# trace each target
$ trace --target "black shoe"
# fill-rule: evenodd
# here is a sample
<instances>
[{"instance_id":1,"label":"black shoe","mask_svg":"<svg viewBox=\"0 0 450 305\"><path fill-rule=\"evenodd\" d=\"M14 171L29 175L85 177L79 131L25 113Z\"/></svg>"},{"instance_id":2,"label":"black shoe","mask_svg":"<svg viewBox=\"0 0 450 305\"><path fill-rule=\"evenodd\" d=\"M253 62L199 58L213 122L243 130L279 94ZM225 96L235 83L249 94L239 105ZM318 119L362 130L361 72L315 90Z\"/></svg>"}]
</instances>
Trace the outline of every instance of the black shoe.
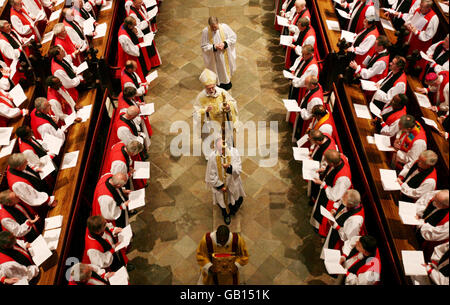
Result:
<instances>
[{"instance_id":1,"label":"black shoe","mask_svg":"<svg viewBox=\"0 0 450 305\"><path fill-rule=\"evenodd\" d=\"M236 209L235 205L230 204L228 205L230 213L228 214L232 215L235 215L236 211Z\"/></svg>"},{"instance_id":2,"label":"black shoe","mask_svg":"<svg viewBox=\"0 0 450 305\"><path fill-rule=\"evenodd\" d=\"M309 201L309 206L314 206L315 202L315 200L314 202L311 198Z\"/></svg>"},{"instance_id":3,"label":"black shoe","mask_svg":"<svg viewBox=\"0 0 450 305\"><path fill-rule=\"evenodd\" d=\"M243 202L243 197L239 197L239 199L235 202L234 211L236 213L237 213L241 206Z\"/></svg>"},{"instance_id":4,"label":"black shoe","mask_svg":"<svg viewBox=\"0 0 450 305\"><path fill-rule=\"evenodd\" d=\"M221 208L223 217L224 217L224 221L226 225L229 225L231 223L231 219L229 214L227 213L225 208Z\"/></svg>"},{"instance_id":5,"label":"black shoe","mask_svg":"<svg viewBox=\"0 0 450 305\"><path fill-rule=\"evenodd\" d=\"M132 264L130 263L128 263L126 267L127 271L130 272L134 270L135 270L136 267Z\"/></svg>"},{"instance_id":6,"label":"black shoe","mask_svg":"<svg viewBox=\"0 0 450 305\"><path fill-rule=\"evenodd\" d=\"M133 216L137 214L137 210L135 209L131 211L128 211L128 216L130 216L128 217Z\"/></svg>"}]
</instances>

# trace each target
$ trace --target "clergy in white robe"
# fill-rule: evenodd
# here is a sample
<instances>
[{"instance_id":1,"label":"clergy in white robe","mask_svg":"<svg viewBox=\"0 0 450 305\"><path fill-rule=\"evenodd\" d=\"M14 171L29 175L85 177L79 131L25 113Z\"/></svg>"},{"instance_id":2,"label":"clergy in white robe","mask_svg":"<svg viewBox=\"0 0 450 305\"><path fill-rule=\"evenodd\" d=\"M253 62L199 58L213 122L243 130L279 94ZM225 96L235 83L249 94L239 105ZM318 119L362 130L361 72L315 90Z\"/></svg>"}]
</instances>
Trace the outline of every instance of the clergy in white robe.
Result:
<instances>
[{"instance_id":1,"label":"clergy in white robe","mask_svg":"<svg viewBox=\"0 0 450 305\"><path fill-rule=\"evenodd\" d=\"M241 161L238 150L235 148L227 145L223 147L222 139L216 139L216 150L211 153L208 160L205 177L205 181L208 187L211 189L213 197L213 204L217 204L221 208L225 223L229 224L231 220L229 215L234 215L239 209L245 195L242 182L240 175L242 171ZM227 211L227 206L229 209L229 214Z\"/></svg>"},{"instance_id":2,"label":"clergy in white robe","mask_svg":"<svg viewBox=\"0 0 450 305\"><path fill-rule=\"evenodd\" d=\"M217 17L210 17L208 21L209 26L204 28L202 32L202 38L201 45L205 67L217 74L219 82L218 81L219 86L227 90L228 90L232 87L231 80L232 76L236 70L236 52L235 47L237 36L229 26L223 23L219 23Z\"/></svg>"},{"instance_id":3,"label":"clergy in white robe","mask_svg":"<svg viewBox=\"0 0 450 305\"><path fill-rule=\"evenodd\" d=\"M449 243L448 241L435 247L433 253L431 257L431 260L426 266L428 276L411 276L412 281L416 285L442 285L449 286Z\"/></svg>"},{"instance_id":4,"label":"clergy in white robe","mask_svg":"<svg viewBox=\"0 0 450 305\"><path fill-rule=\"evenodd\" d=\"M390 102L395 95L400 94L406 94L406 87L407 79L404 70L406 66L406 58L399 56L395 56L393 60L389 63L389 67L390 71L386 77L378 81L376 85L378 89L373 96L371 103L374 103L378 108L382 109L386 103Z\"/></svg>"},{"instance_id":5,"label":"clergy in white robe","mask_svg":"<svg viewBox=\"0 0 450 305\"><path fill-rule=\"evenodd\" d=\"M417 218L422 219L423 223L417 226L423 239L427 241L441 241L448 240L449 236L449 189L445 190L438 190L425 193L416 201L416 208Z\"/></svg>"},{"instance_id":6,"label":"clergy in white robe","mask_svg":"<svg viewBox=\"0 0 450 305\"><path fill-rule=\"evenodd\" d=\"M30 244L15 238L9 231L2 231L0 234L0 252L1 256L0 265L0 280L3 284L6 279L17 278L15 279L30 281L39 274L39 268L34 263L31 255L29 251Z\"/></svg>"},{"instance_id":7,"label":"clergy in white robe","mask_svg":"<svg viewBox=\"0 0 450 305\"><path fill-rule=\"evenodd\" d=\"M142 118L140 116L140 109L136 106L131 106L127 108L126 112L122 114L125 119L134 125L138 134L137 135L133 134L132 130L126 126L119 126L117 129L117 137L126 145L132 141L137 141L144 145L147 151L151 143L151 140Z\"/></svg>"},{"instance_id":8,"label":"clergy in white robe","mask_svg":"<svg viewBox=\"0 0 450 305\"><path fill-rule=\"evenodd\" d=\"M8 99L9 94L6 95L1 92L0 93L0 127L6 127L8 119L16 118L22 116L24 116L28 114L28 110L26 109L21 109L15 106L13 102L9 97Z\"/></svg>"},{"instance_id":9,"label":"clergy in white robe","mask_svg":"<svg viewBox=\"0 0 450 305\"><path fill-rule=\"evenodd\" d=\"M68 116L74 112L78 111L81 107L77 105L68 91L64 87L60 79L54 76L50 76L46 79L46 83L48 87L47 96L48 101L50 104L53 112L55 116L58 120L64 121L66 118ZM81 118L76 118L76 122L81 121Z\"/></svg>"},{"instance_id":10,"label":"clergy in white robe","mask_svg":"<svg viewBox=\"0 0 450 305\"><path fill-rule=\"evenodd\" d=\"M125 87L132 87L136 89L136 96L140 97L141 101L143 101L143 97L147 92L149 84L146 80L141 80L137 72L137 65L136 61L132 60L128 60L125 65L123 72L122 70L121 78L122 92Z\"/></svg>"},{"instance_id":11,"label":"clergy in white robe","mask_svg":"<svg viewBox=\"0 0 450 305\"><path fill-rule=\"evenodd\" d=\"M83 24L79 24L75 19L75 10L70 8L69 9L65 8L67 9L63 9L64 23L67 34L74 45L78 48L80 53L86 51L89 47L89 43L84 33Z\"/></svg>"},{"instance_id":12,"label":"clergy in white robe","mask_svg":"<svg viewBox=\"0 0 450 305\"><path fill-rule=\"evenodd\" d=\"M334 216L335 220L334 222L329 221L332 227L329 232L323 246L320 258L324 260L324 249L334 249L341 250L344 243L354 237L363 235L362 233L364 221L364 210L361 202L361 198L359 192L353 189L348 189L341 200L334 203L333 208L330 212Z\"/></svg>"},{"instance_id":13,"label":"clergy in white robe","mask_svg":"<svg viewBox=\"0 0 450 305\"><path fill-rule=\"evenodd\" d=\"M437 183L437 175L435 166L438 160L438 157L436 153L430 150L425 150L418 157L417 161L406 164L403 168L398 177L398 181L401 187L402 200L407 201L416 200L425 194L435 190Z\"/></svg>"},{"instance_id":14,"label":"clergy in white robe","mask_svg":"<svg viewBox=\"0 0 450 305\"><path fill-rule=\"evenodd\" d=\"M401 117L406 114L406 106L408 102L408 97L404 94L398 94L392 99L390 103L386 104L380 113L381 118L374 119L373 123L377 128L380 134L392 137L398 134L400 130L400 126L399 125Z\"/></svg>"},{"instance_id":15,"label":"clergy in white robe","mask_svg":"<svg viewBox=\"0 0 450 305\"><path fill-rule=\"evenodd\" d=\"M434 72L438 74L443 71L449 71L449 35L447 35L444 40L437 42L430 46L426 53L429 58L434 59L435 63L426 62L430 65L428 70L425 74L429 72Z\"/></svg>"},{"instance_id":16,"label":"clergy in white robe","mask_svg":"<svg viewBox=\"0 0 450 305\"><path fill-rule=\"evenodd\" d=\"M33 135L31 128L26 125L19 127L16 131L16 136L18 137L19 147L20 152L25 156L28 162L28 166L32 169L36 171L45 165L41 162L40 158L48 155L53 159L54 155L49 153L47 149L47 145L41 140L36 139Z\"/></svg>"},{"instance_id":17,"label":"clergy in white robe","mask_svg":"<svg viewBox=\"0 0 450 305\"><path fill-rule=\"evenodd\" d=\"M359 32L362 28L362 21L366 18L370 16L375 16L375 9L372 1L366 0L356 0L349 3L345 2L341 6L346 9L349 9L349 14L350 18L348 24L347 31L354 32Z\"/></svg>"},{"instance_id":18,"label":"clergy in white robe","mask_svg":"<svg viewBox=\"0 0 450 305\"><path fill-rule=\"evenodd\" d=\"M39 41L41 40L41 34L37 26L37 21L33 19L33 18L24 6L22 0L13 0L11 6L11 14L10 19L12 26L16 32L20 35L24 37L30 37L31 35L35 35L36 40Z\"/></svg>"},{"instance_id":19,"label":"clergy in white robe","mask_svg":"<svg viewBox=\"0 0 450 305\"><path fill-rule=\"evenodd\" d=\"M348 285L374 285L380 281L381 263L376 241L372 236L366 235L364 236L355 236L345 242L342 250L341 263L347 271L347 275L340 275L337 280L337 283Z\"/></svg>"},{"instance_id":20,"label":"clergy in white robe","mask_svg":"<svg viewBox=\"0 0 450 305\"><path fill-rule=\"evenodd\" d=\"M56 206L57 202L54 197L49 195L50 190L46 182L42 180L37 172L28 167L28 163L24 155L20 153L16 153L11 155L8 160L9 167L7 173L7 177L9 188L25 203L32 207L36 207L48 205L48 206L52 207Z\"/></svg>"},{"instance_id":21,"label":"clergy in white robe","mask_svg":"<svg viewBox=\"0 0 450 305\"><path fill-rule=\"evenodd\" d=\"M46 134L51 135L65 141L65 133L68 129L59 128L58 121L52 112L51 105L46 98L40 97L35 100L35 108L32 112L30 118L30 123L34 134L40 139L44 139ZM45 116L45 119L40 118Z\"/></svg>"},{"instance_id":22,"label":"clergy in white robe","mask_svg":"<svg viewBox=\"0 0 450 305\"><path fill-rule=\"evenodd\" d=\"M302 46L302 56L297 57L293 65L290 69L290 71L297 72L292 80L292 86L295 88L305 88L306 86L305 82L306 78L311 75L318 77L319 71L318 65L316 63L310 64L307 63L310 58L314 56L314 50L313 46L309 45ZM297 71L301 71L304 64L308 65L306 69L299 76Z\"/></svg>"},{"instance_id":23,"label":"clergy in white robe","mask_svg":"<svg viewBox=\"0 0 450 305\"><path fill-rule=\"evenodd\" d=\"M47 18L46 14L44 10L44 6L41 0L22 0L24 6L27 11L31 17L35 20L35 22L47 20Z\"/></svg>"}]
</instances>

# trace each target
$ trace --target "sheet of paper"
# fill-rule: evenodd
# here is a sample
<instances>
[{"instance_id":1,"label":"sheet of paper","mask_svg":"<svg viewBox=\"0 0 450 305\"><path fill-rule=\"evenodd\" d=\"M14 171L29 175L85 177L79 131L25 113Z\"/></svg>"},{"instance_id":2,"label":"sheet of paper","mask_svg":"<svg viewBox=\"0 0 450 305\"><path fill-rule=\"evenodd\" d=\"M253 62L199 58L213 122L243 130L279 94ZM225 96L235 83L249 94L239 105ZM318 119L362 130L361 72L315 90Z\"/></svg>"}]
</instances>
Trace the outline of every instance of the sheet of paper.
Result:
<instances>
[{"instance_id":1,"label":"sheet of paper","mask_svg":"<svg viewBox=\"0 0 450 305\"><path fill-rule=\"evenodd\" d=\"M125 266L124 266L115 272L113 276L109 278L109 281L111 285L128 285L128 274Z\"/></svg>"},{"instance_id":2,"label":"sheet of paper","mask_svg":"<svg viewBox=\"0 0 450 305\"><path fill-rule=\"evenodd\" d=\"M449 5L445 4L441 2L438 2L441 8L444 12L444 13L448 14L449 12Z\"/></svg>"},{"instance_id":3,"label":"sheet of paper","mask_svg":"<svg viewBox=\"0 0 450 305\"><path fill-rule=\"evenodd\" d=\"M77 113L75 112L73 112L64 119L65 125L63 126L65 130L66 129L69 128L74 122L77 117Z\"/></svg>"},{"instance_id":4,"label":"sheet of paper","mask_svg":"<svg viewBox=\"0 0 450 305\"><path fill-rule=\"evenodd\" d=\"M437 130L439 130L437 123L433 120L429 119L425 117L422 117L422 118L426 125L427 124L429 126L430 126L436 129Z\"/></svg>"},{"instance_id":5,"label":"sheet of paper","mask_svg":"<svg viewBox=\"0 0 450 305\"><path fill-rule=\"evenodd\" d=\"M158 77L158 71L156 70L150 73L146 76L146 80L149 84L151 82Z\"/></svg>"},{"instance_id":6,"label":"sheet of paper","mask_svg":"<svg viewBox=\"0 0 450 305\"><path fill-rule=\"evenodd\" d=\"M383 169L379 169L380 171L380 176L383 188L386 191L394 191L402 189L397 180L397 175L395 170Z\"/></svg>"},{"instance_id":7,"label":"sheet of paper","mask_svg":"<svg viewBox=\"0 0 450 305\"><path fill-rule=\"evenodd\" d=\"M292 112L300 112L301 110L296 100L293 100L283 99L284 106L286 107L287 111Z\"/></svg>"},{"instance_id":8,"label":"sheet of paper","mask_svg":"<svg viewBox=\"0 0 450 305\"><path fill-rule=\"evenodd\" d=\"M44 232L43 236L50 250L56 250L59 242L60 232L61 234L61 228L57 228L57 229L48 230Z\"/></svg>"},{"instance_id":9,"label":"sheet of paper","mask_svg":"<svg viewBox=\"0 0 450 305\"><path fill-rule=\"evenodd\" d=\"M82 63L76 68L76 74L78 75L80 74L89 68L88 65L88 64L86 61Z\"/></svg>"},{"instance_id":10,"label":"sheet of paper","mask_svg":"<svg viewBox=\"0 0 450 305\"><path fill-rule=\"evenodd\" d=\"M321 206L320 207L320 211L321 215L330 220L334 222L335 222L335 218L334 217L325 207Z\"/></svg>"},{"instance_id":11,"label":"sheet of paper","mask_svg":"<svg viewBox=\"0 0 450 305\"><path fill-rule=\"evenodd\" d=\"M381 115L381 111L374 103L370 103L369 106L371 113L375 115L376 117L381 118L382 118Z\"/></svg>"},{"instance_id":12,"label":"sheet of paper","mask_svg":"<svg viewBox=\"0 0 450 305\"><path fill-rule=\"evenodd\" d=\"M396 10L388 8L380 8L383 10L387 12L392 14L396 12Z\"/></svg>"},{"instance_id":13,"label":"sheet of paper","mask_svg":"<svg viewBox=\"0 0 450 305\"><path fill-rule=\"evenodd\" d=\"M102 7L100 11L104 11L108 10L112 8L112 2L114 1L109 1L105 3Z\"/></svg>"},{"instance_id":14,"label":"sheet of paper","mask_svg":"<svg viewBox=\"0 0 450 305\"><path fill-rule=\"evenodd\" d=\"M17 84L14 88L9 91L9 95L11 96L16 107L19 107L26 99L27 101L27 97L21 85L19 84Z\"/></svg>"},{"instance_id":15,"label":"sheet of paper","mask_svg":"<svg viewBox=\"0 0 450 305\"><path fill-rule=\"evenodd\" d=\"M280 45L289 46L293 43L293 37L289 35L280 35Z\"/></svg>"},{"instance_id":16,"label":"sheet of paper","mask_svg":"<svg viewBox=\"0 0 450 305\"><path fill-rule=\"evenodd\" d=\"M58 9L60 10L55 11L50 15L49 22L51 22L55 20L58 20L61 14L62 10L63 9Z\"/></svg>"},{"instance_id":17,"label":"sheet of paper","mask_svg":"<svg viewBox=\"0 0 450 305\"><path fill-rule=\"evenodd\" d=\"M116 252L123 248L128 247L133 235L132 232L131 225L127 225L126 227L122 229L122 230L118 235L118 243L115 249Z\"/></svg>"},{"instance_id":18,"label":"sheet of paper","mask_svg":"<svg viewBox=\"0 0 450 305\"><path fill-rule=\"evenodd\" d=\"M158 12L158 8L156 5L152 10L148 11L148 16L149 20L153 19L157 14Z\"/></svg>"},{"instance_id":19,"label":"sheet of paper","mask_svg":"<svg viewBox=\"0 0 450 305\"><path fill-rule=\"evenodd\" d=\"M144 0L144 3L147 8L149 8L155 5L157 5L156 0Z\"/></svg>"},{"instance_id":20,"label":"sheet of paper","mask_svg":"<svg viewBox=\"0 0 450 305\"><path fill-rule=\"evenodd\" d=\"M362 89L366 91L376 91L379 89L376 87L376 83L372 81L362 80L362 79L360 80Z\"/></svg>"},{"instance_id":21,"label":"sheet of paper","mask_svg":"<svg viewBox=\"0 0 450 305\"><path fill-rule=\"evenodd\" d=\"M65 2L65 0L57 0L53 7L56 7Z\"/></svg>"},{"instance_id":22,"label":"sheet of paper","mask_svg":"<svg viewBox=\"0 0 450 305\"><path fill-rule=\"evenodd\" d=\"M78 117L82 118L82 122L83 122L87 121L90 117L92 108L92 105L87 105L81 108L81 109L77 111L77 117Z\"/></svg>"},{"instance_id":23,"label":"sheet of paper","mask_svg":"<svg viewBox=\"0 0 450 305\"><path fill-rule=\"evenodd\" d=\"M395 150L391 145L391 141L389 136L382 135L378 134L374 134L374 138L376 146L377 146L378 150L383 151L395 151Z\"/></svg>"},{"instance_id":24,"label":"sheet of paper","mask_svg":"<svg viewBox=\"0 0 450 305\"><path fill-rule=\"evenodd\" d=\"M29 285L29 284L27 280L28 279L23 278L21 279L17 282L12 285Z\"/></svg>"},{"instance_id":25,"label":"sheet of paper","mask_svg":"<svg viewBox=\"0 0 450 305\"><path fill-rule=\"evenodd\" d=\"M44 45L46 43L51 41L52 39L54 34L52 30L51 32L46 33L43 38L41 44Z\"/></svg>"},{"instance_id":26,"label":"sheet of paper","mask_svg":"<svg viewBox=\"0 0 450 305\"><path fill-rule=\"evenodd\" d=\"M414 92L416 96L418 102L421 108L422 107L427 108L431 108L431 106L432 106L428 97L429 96L420 93Z\"/></svg>"},{"instance_id":27,"label":"sheet of paper","mask_svg":"<svg viewBox=\"0 0 450 305\"><path fill-rule=\"evenodd\" d=\"M289 26L288 19L284 17L281 16L277 16L277 23L281 26Z\"/></svg>"},{"instance_id":28,"label":"sheet of paper","mask_svg":"<svg viewBox=\"0 0 450 305\"><path fill-rule=\"evenodd\" d=\"M434 63L436 62L425 53L422 51L420 51L420 54L423 59L432 63Z\"/></svg>"},{"instance_id":29,"label":"sheet of paper","mask_svg":"<svg viewBox=\"0 0 450 305\"><path fill-rule=\"evenodd\" d=\"M61 227L62 226L63 216L61 215L56 215L58 216L49 217L45 219L45 223L44 230L49 230Z\"/></svg>"},{"instance_id":30,"label":"sheet of paper","mask_svg":"<svg viewBox=\"0 0 450 305\"><path fill-rule=\"evenodd\" d=\"M304 160L303 162L302 171L302 175L304 180L311 180L315 178L319 179L319 173L317 173L317 169L318 171L320 167L320 163L319 161L311 160Z\"/></svg>"},{"instance_id":31,"label":"sheet of paper","mask_svg":"<svg viewBox=\"0 0 450 305\"><path fill-rule=\"evenodd\" d=\"M155 35L153 32L151 32L147 34L143 37L144 42L147 42L151 44L149 45L151 45L154 39Z\"/></svg>"},{"instance_id":32,"label":"sheet of paper","mask_svg":"<svg viewBox=\"0 0 450 305\"><path fill-rule=\"evenodd\" d=\"M95 30L96 32L96 37L95 35L94 39L96 38L100 38L105 36L107 28L107 24L105 23L101 23L103 24L99 24L96 28Z\"/></svg>"},{"instance_id":33,"label":"sheet of paper","mask_svg":"<svg viewBox=\"0 0 450 305\"><path fill-rule=\"evenodd\" d=\"M69 152L65 154L61 165L61 170L74 167L76 166L79 154L79 150L77 151Z\"/></svg>"},{"instance_id":34,"label":"sheet of paper","mask_svg":"<svg viewBox=\"0 0 450 305\"><path fill-rule=\"evenodd\" d=\"M140 115L143 116L148 116L154 113L155 112L154 103L148 103L144 105L141 105L140 107L140 111L141 111Z\"/></svg>"},{"instance_id":35,"label":"sheet of paper","mask_svg":"<svg viewBox=\"0 0 450 305\"><path fill-rule=\"evenodd\" d=\"M40 178L43 179L45 178L56 169L52 160L50 156L48 155L46 155L42 157L41 156L40 161L44 166L40 168L43 171L39 172L39 174Z\"/></svg>"},{"instance_id":36,"label":"sheet of paper","mask_svg":"<svg viewBox=\"0 0 450 305\"><path fill-rule=\"evenodd\" d=\"M427 274L426 267L422 265L425 264L424 258L423 251L402 250L402 260L406 276L411 276L420 275L427 276Z\"/></svg>"},{"instance_id":37,"label":"sheet of paper","mask_svg":"<svg viewBox=\"0 0 450 305\"><path fill-rule=\"evenodd\" d=\"M356 114L357 117L359 118L368 119L372 119L372 117L368 108L366 105L357 104L353 104Z\"/></svg>"},{"instance_id":38,"label":"sheet of paper","mask_svg":"<svg viewBox=\"0 0 450 305\"><path fill-rule=\"evenodd\" d=\"M48 151L52 154L58 155L62 146L64 142L62 139L55 137L49 134L45 134L43 140L43 142L47 145Z\"/></svg>"},{"instance_id":39,"label":"sheet of paper","mask_svg":"<svg viewBox=\"0 0 450 305\"><path fill-rule=\"evenodd\" d=\"M293 73L292 75L292 72L285 70L283 70L283 76L288 79L294 79L295 77Z\"/></svg>"},{"instance_id":40,"label":"sheet of paper","mask_svg":"<svg viewBox=\"0 0 450 305\"><path fill-rule=\"evenodd\" d=\"M326 23L329 30L337 31L341 31L340 30L339 22L337 21L330 20L326 20Z\"/></svg>"},{"instance_id":41,"label":"sheet of paper","mask_svg":"<svg viewBox=\"0 0 450 305\"><path fill-rule=\"evenodd\" d=\"M133 210L140 207L145 206L145 188L141 188L143 189L138 189L140 190L130 192L129 196L130 204L129 202L128 208L129 210Z\"/></svg>"},{"instance_id":42,"label":"sheet of paper","mask_svg":"<svg viewBox=\"0 0 450 305\"><path fill-rule=\"evenodd\" d=\"M366 139L367 137L367 142L370 144L375 144L375 140L373 136L367 136Z\"/></svg>"},{"instance_id":43,"label":"sheet of paper","mask_svg":"<svg viewBox=\"0 0 450 305\"><path fill-rule=\"evenodd\" d=\"M346 19L350 19L350 18L349 14L342 10L336 8L336 10L340 16Z\"/></svg>"},{"instance_id":44,"label":"sheet of paper","mask_svg":"<svg viewBox=\"0 0 450 305\"><path fill-rule=\"evenodd\" d=\"M306 143L307 143L309 139L309 136L310 135L306 134L300 138L297 142L297 147L301 147Z\"/></svg>"},{"instance_id":45,"label":"sheet of paper","mask_svg":"<svg viewBox=\"0 0 450 305\"><path fill-rule=\"evenodd\" d=\"M150 177L150 162L146 161L135 161L134 164L134 168L135 172L133 174L133 179L149 179Z\"/></svg>"},{"instance_id":46,"label":"sheet of paper","mask_svg":"<svg viewBox=\"0 0 450 305\"><path fill-rule=\"evenodd\" d=\"M346 274L346 271L340 263L339 265L339 259L340 261L341 254L339 250L331 249L324 249L324 263L328 273L331 274Z\"/></svg>"},{"instance_id":47,"label":"sheet of paper","mask_svg":"<svg viewBox=\"0 0 450 305\"><path fill-rule=\"evenodd\" d=\"M31 246L29 250L32 256L33 262L38 266L39 266L49 258L52 254L52 253L47 244L43 236L39 235L31 244Z\"/></svg>"},{"instance_id":48,"label":"sheet of paper","mask_svg":"<svg viewBox=\"0 0 450 305\"><path fill-rule=\"evenodd\" d=\"M409 202L399 201L399 215L403 223L403 224L410 225L418 225L423 224L423 220L421 219L417 219L416 216L416 207L415 203Z\"/></svg>"},{"instance_id":49,"label":"sheet of paper","mask_svg":"<svg viewBox=\"0 0 450 305\"><path fill-rule=\"evenodd\" d=\"M415 14L412 18L410 22L417 30L421 31L425 25L426 23L427 25L427 20L423 17L418 14Z\"/></svg>"},{"instance_id":50,"label":"sheet of paper","mask_svg":"<svg viewBox=\"0 0 450 305\"><path fill-rule=\"evenodd\" d=\"M11 134L13 130L13 127L0 127L0 145L5 146L9 145L10 143Z\"/></svg>"},{"instance_id":51,"label":"sheet of paper","mask_svg":"<svg viewBox=\"0 0 450 305\"><path fill-rule=\"evenodd\" d=\"M357 34L344 30L341 31L341 35L340 39L344 39L348 42L349 42L353 43Z\"/></svg>"},{"instance_id":52,"label":"sheet of paper","mask_svg":"<svg viewBox=\"0 0 450 305\"><path fill-rule=\"evenodd\" d=\"M8 145L2 146L2 147L0 151L0 158L2 158L11 154L14 148L15 142L16 142L16 138L15 138L11 140Z\"/></svg>"},{"instance_id":53,"label":"sheet of paper","mask_svg":"<svg viewBox=\"0 0 450 305\"><path fill-rule=\"evenodd\" d=\"M383 18L380 18L381 23L383 28L386 30L395 31L395 29L392 24L391 21Z\"/></svg>"},{"instance_id":54,"label":"sheet of paper","mask_svg":"<svg viewBox=\"0 0 450 305\"><path fill-rule=\"evenodd\" d=\"M307 148L292 147L293 149L293 155L295 160L301 161L309 159L309 149Z\"/></svg>"},{"instance_id":55,"label":"sheet of paper","mask_svg":"<svg viewBox=\"0 0 450 305\"><path fill-rule=\"evenodd\" d=\"M95 29L94 25L95 19L92 17L90 17L90 18L84 21L83 24L83 31L85 35L90 36L94 30ZM103 8L102 9L103 11Z\"/></svg>"}]
</instances>

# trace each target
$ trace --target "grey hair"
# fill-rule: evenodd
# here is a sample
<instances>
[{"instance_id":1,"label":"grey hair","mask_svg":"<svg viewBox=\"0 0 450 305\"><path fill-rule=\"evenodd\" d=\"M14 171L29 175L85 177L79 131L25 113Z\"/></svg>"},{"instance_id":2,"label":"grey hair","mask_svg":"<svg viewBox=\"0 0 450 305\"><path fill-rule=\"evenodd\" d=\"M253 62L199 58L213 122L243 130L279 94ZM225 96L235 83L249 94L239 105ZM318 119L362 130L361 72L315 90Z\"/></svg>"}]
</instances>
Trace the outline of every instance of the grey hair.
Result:
<instances>
[{"instance_id":1,"label":"grey hair","mask_svg":"<svg viewBox=\"0 0 450 305\"><path fill-rule=\"evenodd\" d=\"M127 112L126 112L128 116L136 116L138 115L140 111L138 107L136 106L131 106L127 108Z\"/></svg>"},{"instance_id":2,"label":"grey hair","mask_svg":"<svg viewBox=\"0 0 450 305\"><path fill-rule=\"evenodd\" d=\"M55 35L58 35L65 30L65 25L62 23L58 23L53 27L53 31Z\"/></svg>"},{"instance_id":3,"label":"grey hair","mask_svg":"<svg viewBox=\"0 0 450 305\"><path fill-rule=\"evenodd\" d=\"M26 161L27 163L26 157L21 153L14 153L16 154L12 154L8 159L8 164L11 168L15 169L22 166Z\"/></svg>"},{"instance_id":4,"label":"grey hair","mask_svg":"<svg viewBox=\"0 0 450 305\"><path fill-rule=\"evenodd\" d=\"M114 185L120 185L122 186L126 184L127 182L127 175L126 175L122 173L118 173L114 175L113 174L111 181Z\"/></svg>"},{"instance_id":5,"label":"grey hair","mask_svg":"<svg viewBox=\"0 0 450 305\"><path fill-rule=\"evenodd\" d=\"M304 0L296 0L295 4L301 5L305 5L306 7L306 1Z\"/></svg>"},{"instance_id":6,"label":"grey hair","mask_svg":"<svg viewBox=\"0 0 450 305\"><path fill-rule=\"evenodd\" d=\"M449 207L449 190L447 189L443 189L445 190L441 190L436 194L436 198L438 195L442 195L441 200L438 202L447 207Z\"/></svg>"},{"instance_id":7,"label":"grey hair","mask_svg":"<svg viewBox=\"0 0 450 305\"><path fill-rule=\"evenodd\" d=\"M73 280L77 282L83 282L87 281L90 277L92 273L92 272L87 264L79 263L77 264L75 264L71 269L71 273L70 273Z\"/></svg>"},{"instance_id":8,"label":"grey hair","mask_svg":"<svg viewBox=\"0 0 450 305\"><path fill-rule=\"evenodd\" d=\"M38 110L36 111L41 111L44 107L44 105L47 101L48 100L44 97L38 97L37 99L36 97L34 104L35 102L35 108Z\"/></svg>"},{"instance_id":9,"label":"grey hair","mask_svg":"<svg viewBox=\"0 0 450 305\"><path fill-rule=\"evenodd\" d=\"M143 144L137 141L130 141L126 146L127 151L134 155L140 153L144 148Z\"/></svg>"},{"instance_id":10,"label":"grey hair","mask_svg":"<svg viewBox=\"0 0 450 305\"><path fill-rule=\"evenodd\" d=\"M420 157L422 157L426 160L425 163L430 166L434 166L437 162L438 160L438 156L434 151L430 150L425 150L427 151L423 151L420 155Z\"/></svg>"},{"instance_id":11,"label":"grey hair","mask_svg":"<svg viewBox=\"0 0 450 305\"><path fill-rule=\"evenodd\" d=\"M360 193L356 190L354 189L350 189L346 191L347 197L347 206L351 207L355 207L361 202L361 198Z\"/></svg>"},{"instance_id":12,"label":"grey hair","mask_svg":"<svg viewBox=\"0 0 450 305\"><path fill-rule=\"evenodd\" d=\"M10 205L12 202L10 198L10 193L11 195L12 191L8 189L0 193L0 203L3 204Z\"/></svg>"},{"instance_id":13,"label":"grey hair","mask_svg":"<svg viewBox=\"0 0 450 305\"><path fill-rule=\"evenodd\" d=\"M0 20L0 29L3 29L6 25L6 24L10 23L6 20Z\"/></svg>"}]
</instances>

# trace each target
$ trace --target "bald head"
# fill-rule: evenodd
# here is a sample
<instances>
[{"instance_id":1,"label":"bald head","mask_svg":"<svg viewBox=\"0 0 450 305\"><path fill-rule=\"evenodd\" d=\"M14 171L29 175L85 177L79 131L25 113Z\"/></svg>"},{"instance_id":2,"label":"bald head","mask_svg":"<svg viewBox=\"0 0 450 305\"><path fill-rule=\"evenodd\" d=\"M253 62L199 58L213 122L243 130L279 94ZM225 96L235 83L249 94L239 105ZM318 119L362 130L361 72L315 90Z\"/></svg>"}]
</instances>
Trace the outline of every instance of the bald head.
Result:
<instances>
[{"instance_id":1,"label":"bald head","mask_svg":"<svg viewBox=\"0 0 450 305\"><path fill-rule=\"evenodd\" d=\"M25 157L22 153L14 153L16 154L12 154L8 159L8 164L11 168L21 170L26 166L28 162L27 161Z\"/></svg>"},{"instance_id":2,"label":"bald head","mask_svg":"<svg viewBox=\"0 0 450 305\"><path fill-rule=\"evenodd\" d=\"M136 141L131 141L126 145L126 149L130 155L134 156L138 154L143 151L144 147L140 142Z\"/></svg>"},{"instance_id":3,"label":"bald head","mask_svg":"<svg viewBox=\"0 0 450 305\"><path fill-rule=\"evenodd\" d=\"M126 113L129 118L134 118L138 116L140 112L140 109L136 106L131 106L127 108L127 112Z\"/></svg>"},{"instance_id":4,"label":"bald head","mask_svg":"<svg viewBox=\"0 0 450 305\"><path fill-rule=\"evenodd\" d=\"M441 190L437 192L434 196L434 204L437 208L444 209L448 209L449 207L449 190L447 189L443 190Z\"/></svg>"},{"instance_id":5,"label":"bald head","mask_svg":"<svg viewBox=\"0 0 450 305\"><path fill-rule=\"evenodd\" d=\"M330 149L324 153L324 156L326 161L329 165L334 166L338 165L341 161L341 157L339 152L335 150Z\"/></svg>"},{"instance_id":6,"label":"bald head","mask_svg":"<svg viewBox=\"0 0 450 305\"><path fill-rule=\"evenodd\" d=\"M304 0L296 0L295 5L295 6L297 10L298 11L304 9L306 5L306 1Z\"/></svg>"}]
</instances>

